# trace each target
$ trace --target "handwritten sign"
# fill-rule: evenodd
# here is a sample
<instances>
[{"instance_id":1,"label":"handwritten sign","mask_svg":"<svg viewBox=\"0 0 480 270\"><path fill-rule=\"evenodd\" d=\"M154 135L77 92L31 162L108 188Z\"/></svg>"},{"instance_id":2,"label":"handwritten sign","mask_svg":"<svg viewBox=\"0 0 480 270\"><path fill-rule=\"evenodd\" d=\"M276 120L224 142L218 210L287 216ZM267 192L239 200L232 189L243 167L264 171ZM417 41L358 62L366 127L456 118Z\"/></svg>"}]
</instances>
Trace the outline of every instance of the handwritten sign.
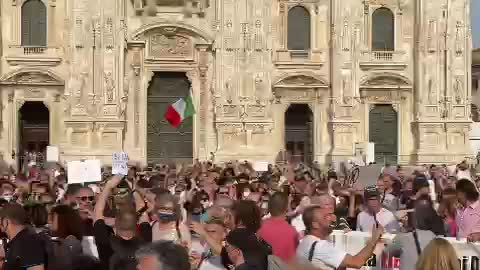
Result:
<instances>
[{"instance_id":1,"label":"handwritten sign","mask_svg":"<svg viewBox=\"0 0 480 270\"><path fill-rule=\"evenodd\" d=\"M69 184L77 183L94 182L99 182L102 180L101 175L101 164L100 160L87 160L83 161L71 161L67 163L68 179Z\"/></svg>"},{"instance_id":2,"label":"handwritten sign","mask_svg":"<svg viewBox=\"0 0 480 270\"><path fill-rule=\"evenodd\" d=\"M117 152L119 153L114 153L112 156L112 174L115 175L124 175L124 176L128 175L128 160L129 162L128 154L124 152Z\"/></svg>"}]
</instances>

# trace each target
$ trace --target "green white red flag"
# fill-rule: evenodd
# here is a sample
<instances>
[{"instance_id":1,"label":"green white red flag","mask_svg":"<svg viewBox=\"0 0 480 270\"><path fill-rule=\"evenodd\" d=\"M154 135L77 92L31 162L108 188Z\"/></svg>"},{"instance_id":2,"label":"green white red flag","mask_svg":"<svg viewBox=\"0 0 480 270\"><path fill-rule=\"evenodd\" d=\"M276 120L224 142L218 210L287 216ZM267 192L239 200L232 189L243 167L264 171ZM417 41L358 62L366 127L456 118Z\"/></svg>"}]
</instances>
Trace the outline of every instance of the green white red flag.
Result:
<instances>
[{"instance_id":1,"label":"green white red flag","mask_svg":"<svg viewBox=\"0 0 480 270\"><path fill-rule=\"evenodd\" d=\"M195 113L195 109L192 94L191 90L187 96L178 100L174 103L168 106L167 110L165 114L165 118L173 127L177 127L186 119L193 116Z\"/></svg>"}]
</instances>

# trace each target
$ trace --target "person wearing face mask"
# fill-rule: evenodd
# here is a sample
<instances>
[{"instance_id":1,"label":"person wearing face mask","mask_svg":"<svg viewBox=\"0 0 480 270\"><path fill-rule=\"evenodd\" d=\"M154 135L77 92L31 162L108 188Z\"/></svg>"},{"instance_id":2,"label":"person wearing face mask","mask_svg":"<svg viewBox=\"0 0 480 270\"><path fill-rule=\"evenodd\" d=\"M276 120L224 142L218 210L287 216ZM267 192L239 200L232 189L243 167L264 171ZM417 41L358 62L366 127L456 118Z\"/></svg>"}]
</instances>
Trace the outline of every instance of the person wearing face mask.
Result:
<instances>
[{"instance_id":1,"label":"person wearing face mask","mask_svg":"<svg viewBox=\"0 0 480 270\"><path fill-rule=\"evenodd\" d=\"M155 218L151 226L149 225L148 230L146 227L144 234L150 234L152 242L162 240L175 242L189 248L191 247L191 235L189 229L182 221L180 217L180 207L175 197L170 193L161 193L156 195L154 210L153 210ZM143 225L147 223L142 223Z\"/></svg>"},{"instance_id":2,"label":"person wearing face mask","mask_svg":"<svg viewBox=\"0 0 480 270\"><path fill-rule=\"evenodd\" d=\"M28 218L26 212L22 206L14 203L9 203L0 210L0 230L5 233L9 241L5 247L5 256L3 266L3 270L42 270L46 269L47 261L47 253L43 241L33 229L27 226Z\"/></svg>"},{"instance_id":3,"label":"person wearing face mask","mask_svg":"<svg viewBox=\"0 0 480 270\"><path fill-rule=\"evenodd\" d=\"M94 235L101 264L100 270L135 270L137 265L135 257L135 252L152 237L141 233L146 230L140 228L140 235L137 235L136 230L137 221L138 221L137 213L134 207L126 205L119 209L115 217L115 226L112 228L105 224L104 211L107 200L114 189L121 183L123 176L115 176L108 181L95 206L95 212Z\"/></svg>"}]
</instances>

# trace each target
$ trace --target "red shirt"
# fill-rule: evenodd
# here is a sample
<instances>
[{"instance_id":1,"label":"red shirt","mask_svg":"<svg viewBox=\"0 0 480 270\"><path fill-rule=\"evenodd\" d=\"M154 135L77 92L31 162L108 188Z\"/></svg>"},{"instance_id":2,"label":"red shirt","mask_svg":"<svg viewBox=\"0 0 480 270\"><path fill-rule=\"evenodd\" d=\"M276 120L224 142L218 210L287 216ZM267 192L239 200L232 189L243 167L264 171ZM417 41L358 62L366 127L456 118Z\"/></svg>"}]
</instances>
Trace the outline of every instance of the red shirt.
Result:
<instances>
[{"instance_id":1,"label":"red shirt","mask_svg":"<svg viewBox=\"0 0 480 270\"><path fill-rule=\"evenodd\" d=\"M285 262L289 262L293 258L295 257L296 251L297 245L298 247L299 238L298 234L294 227L287 222L284 217L272 217L264 221L258 233L259 236L272 246L273 255L274 255L280 258Z\"/></svg>"}]
</instances>

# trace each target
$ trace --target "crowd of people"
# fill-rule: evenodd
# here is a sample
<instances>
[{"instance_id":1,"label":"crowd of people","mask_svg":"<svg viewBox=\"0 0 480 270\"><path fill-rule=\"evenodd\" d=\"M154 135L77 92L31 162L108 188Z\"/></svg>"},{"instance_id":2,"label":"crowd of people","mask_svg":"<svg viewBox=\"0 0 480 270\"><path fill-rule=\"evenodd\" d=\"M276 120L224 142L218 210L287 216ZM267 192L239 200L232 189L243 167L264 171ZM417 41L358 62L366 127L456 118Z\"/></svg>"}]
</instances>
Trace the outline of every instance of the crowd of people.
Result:
<instances>
[{"instance_id":1,"label":"crowd of people","mask_svg":"<svg viewBox=\"0 0 480 270\"><path fill-rule=\"evenodd\" d=\"M32 164L26 174L4 173L0 182L0 231L3 241L0 249L1 269L44 270L161 270L230 270L337 269L360 268L366 265L376 265L379 270L383 266L407 270L455 270L461 268L453 246L443 237L465 238L474 242L480 239L480 201L475 179L459 178L457 173L452 174L446 166L420 166L409 172L400 166L385 165L378 177L376 185L362 186L358 183L349 186L334 170L324 172L299 164L269 165L267 171L257 173L251 163L238 161L221 164L197 161L191 165L176 166L158 165L141 168L131 165L127 175L111 175L111 168L103 168L103 182L76 184L69 184L65 170L57 165L38 167ZM336 247L331 238L333 230L371 232L371 238L357 254L350 254ZM390 266L377 255L384 253L398 259L400 265ZM385 241L386 233L395 235L392 241ZM464 163L456 167L456 172L465 171Z\"/></svg>"}]
</instances>

